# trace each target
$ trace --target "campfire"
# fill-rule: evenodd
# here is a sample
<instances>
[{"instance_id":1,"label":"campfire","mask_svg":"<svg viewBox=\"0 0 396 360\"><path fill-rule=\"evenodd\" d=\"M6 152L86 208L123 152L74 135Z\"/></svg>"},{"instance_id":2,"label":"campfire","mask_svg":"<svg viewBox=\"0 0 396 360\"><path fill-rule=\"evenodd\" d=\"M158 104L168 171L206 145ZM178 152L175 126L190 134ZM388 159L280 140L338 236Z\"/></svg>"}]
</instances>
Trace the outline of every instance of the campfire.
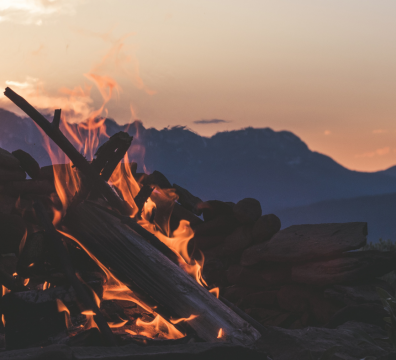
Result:
<instances>
[{"instance_id":1,"label":"campfire","mask_svg":"<svg viewBox=\"0 0 396 360\"><path fill-rule=\"evenodd\" d=\"M264 359L258 345L271 325L292 329L302 329L308 326L336 327L351 316L345 307L365 304L365 300L352 302L350 286L359 286L371 295L378 285L392 292L390 285L376 278L395 270L395 255L389 252L369 251L354 251L366 245L367 224L362 222L338 224L297 225L281 230L281 220L274 214L263 215L259 201L247 197L236 204L213 200L204 202L179 185L173 184L160 172L139 173L135 162L129 156L133 139L126 131L107 136L104 120L93 115L85 124L69 125L56 109L52 124L24 99L7 87L5 95L30 117L42 131L45 145L52 162L51 166L42 167L27 153L21 150L10 153L0 149L0 177L3 183L1 209L4 214L2 227L7 230L0 247L3 257L0 279L3 289L1 307L6 349L44 348L51 345L120 347L132 344L145 349L166 345L161 351L172 352L172 346L182 345L186 354L197 353L197 345L209 353L214 347ZM381 315L376 297L371 304ZM266 345L264 349L271 353L271 347Z\"/></svg>"}]
</instances>

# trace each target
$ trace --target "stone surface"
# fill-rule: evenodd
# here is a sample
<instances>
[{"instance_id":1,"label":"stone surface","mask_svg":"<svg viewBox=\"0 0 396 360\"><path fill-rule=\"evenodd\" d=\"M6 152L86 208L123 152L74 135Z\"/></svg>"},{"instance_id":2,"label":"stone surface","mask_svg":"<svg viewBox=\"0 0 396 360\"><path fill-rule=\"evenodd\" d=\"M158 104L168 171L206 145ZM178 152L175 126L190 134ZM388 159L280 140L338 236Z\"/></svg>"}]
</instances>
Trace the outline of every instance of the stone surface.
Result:
<instances>
[{"instance_id":1,"label":"stone surface","mask_svg":"<svg viewBox=\"0 0 396 360\"><path fill-rule=\"evenodd\" d=\"M303 329L298 329L290 330L272 327L266 327L265 331L262 331L262 336L256 344L257 347L267 352L269 357L274 360L298 360L319 359L325 351L333 347L337 346L337 350L331 360L360 360L369 356L379 357L387 355L390 351L388 346L383 347L383 341L371 340L370 333L374 334L373 327L365 324L357 323L351 323L346 327L340 327L337 329L330 329L310 327ZM376 328L377 333L382 329Z\"/></svg>"},{"instance_id":2,"label":"stone surface","mask_svg":"<svg viewBox=\"0 0 396 360\"><path fill-rule=\"evenodd\" d=\"M370 251L362 251L346 253L334 259L314 262L300 265L296 265L292 267L291 276L293 282L298 283L312 285L318 285L323 286L335 284L349 284L362 281L362 279L368 280L373 278L382 276L396 269L396 253L392 252L384 252L372 250Z\"/></svg>"},{"instance_id":3,"label":"stone surface","mask_svg":"<svg viewBox=\"0 0 396 360\"><path fill-rule=\"evenodd\" d=\"M232 209L234 213L235 217L241 224L245 224L254 223L262 215L262 211L260 203L258 200L251 198L246 198L239 201Z\"/></svg>"},{"instance_id":4,"label":"stone surface","mask_svg":"<svg viewBox=\"0 0 396 360\"><path fill-rule=\"evenodd\" d=\"M241 264L245 266L253 265L262 261L275 262L291 262L304 261L336 255L351 250L359 249L366 244L367 227L367 223L361 222L355 222L351 223L333 223L327 224L293 225L279 232L273 236L271 240L251 247L245 250L242 256Z\"/></svg>"},{"instance_id":5,"label":"stone surface","mask_svg":"<svg viewBox=\"0 0 396 360\"><path fill-rule=\"evenodd\" d=\"M378 287L382 288L392 295L395 291L394 288L386 282L382 280L378 279L374 279L370 281L362 284L342 285L334 285L324 291L325 297L344 305L355 305L365 303L374 303L381 304L381 301L376 289Z\"/></svg>"},{"instance_id":6,"label":"stone surface","mask_svg":"<svg viewBox=\"0 0 396 360\"><path fill-rule=\"evenodd\" d=\"M272 214L268 214L260 217L254 224L252 231L253 243L258 244L270 240L274 234L276 234L281 228L281 221L276 215Z\"/></svg>"},{"instance_id":7,"label":"stone surface","mask_svg":"<svg viewBox=\"0 0 396 360\"><path fill-rule=\"evenodd\" d=\"M255 287L270 288L276 285L281 285L286 282L290 281L290 269L286 268L274 268L264 269L259 271L251 269L238 265L231 265L227 272L227 275L229 283L244 286L250 286Z\"/></svg>"}]
</instances>

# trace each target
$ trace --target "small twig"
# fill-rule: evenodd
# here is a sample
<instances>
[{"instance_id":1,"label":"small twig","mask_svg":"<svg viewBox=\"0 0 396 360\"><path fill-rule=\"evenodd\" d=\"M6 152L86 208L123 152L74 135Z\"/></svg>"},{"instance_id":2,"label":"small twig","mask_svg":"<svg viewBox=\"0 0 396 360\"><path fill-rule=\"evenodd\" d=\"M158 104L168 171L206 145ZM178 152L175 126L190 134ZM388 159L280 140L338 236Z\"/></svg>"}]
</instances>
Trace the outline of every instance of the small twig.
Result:
<instances>
[{"instance_id":1,"label":"small twig","mask_svg":"<svg viewBox=\"0 0 396 360\"><path fill-rule=\"evenodd\" d=\"M37 216L40 220L46 232L51 238L56 252L65 275L74 289L77 297L86 308L95 312L94 319L109 346L116 346L116 341L113 333L101 313L99 308L93 299L89 296L80 280L77 277L74 270L68 253L63 244L61 236L57 231L50 220L42 203L37 201L33 205Z\"/></svg>"},{"instance_id":2,"label":"small twig","mask_svg":"<svg viewBox=\"0 0 396 360\"><path fill-rule=\"evenodd\" d=\"M53 123L52 121L52 126L54 130L59 130L59 128L61 117L61 109L56 109L54 114Z\"/></svg>"}]
</instances>

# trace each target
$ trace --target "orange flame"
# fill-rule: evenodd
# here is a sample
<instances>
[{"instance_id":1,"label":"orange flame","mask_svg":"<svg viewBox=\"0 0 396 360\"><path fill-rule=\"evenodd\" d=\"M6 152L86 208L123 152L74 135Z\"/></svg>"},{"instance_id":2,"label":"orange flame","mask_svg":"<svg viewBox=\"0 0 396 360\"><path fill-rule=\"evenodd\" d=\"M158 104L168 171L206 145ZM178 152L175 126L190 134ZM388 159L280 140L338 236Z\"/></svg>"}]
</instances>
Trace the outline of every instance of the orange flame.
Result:
<instances>
[{"instance_id":1,"label":"orange flame","mask_svg":"<svg viewBox=\"0 0 396 360\"><path fill-rule=\"evenodd\" d=\"M69 330L71 330L73 326L71 320L70 311L62 301L61 299L56 299L58 312L65 312L65 320L66 328Z\"/></svg>"}]
</instances>

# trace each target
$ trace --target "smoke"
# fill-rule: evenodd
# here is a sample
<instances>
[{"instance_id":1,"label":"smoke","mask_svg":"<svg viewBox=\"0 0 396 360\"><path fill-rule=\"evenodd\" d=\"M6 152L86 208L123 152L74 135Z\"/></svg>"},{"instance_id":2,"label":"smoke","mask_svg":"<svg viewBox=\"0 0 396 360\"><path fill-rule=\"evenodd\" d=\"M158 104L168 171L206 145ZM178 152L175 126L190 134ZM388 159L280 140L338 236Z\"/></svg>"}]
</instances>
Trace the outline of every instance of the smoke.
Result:
<instances>
[{"instance_id":1,"label":"smoke","mask_svg":"<svg viewBox=\"0 0 396 360\"><path fill-rule=\"evenodd\" d=\"M211 124L228 123L232 121L223 120L219 119L212 119L210 120L199 120L193 121L194 124L198 124L202 125Z\"/></svg>"},{"instance_id":2,"label":"smoke","mask_svg":"<svg viewBox=\"0 0 396 360\"><path fill-rule=\"evenodd\" d=\"M0 22L11 22L24 25L42 25L44 19L58 15L75 15L77 5L83 1L80 0L0 0Z\"/></svg>"}]
</instances>

